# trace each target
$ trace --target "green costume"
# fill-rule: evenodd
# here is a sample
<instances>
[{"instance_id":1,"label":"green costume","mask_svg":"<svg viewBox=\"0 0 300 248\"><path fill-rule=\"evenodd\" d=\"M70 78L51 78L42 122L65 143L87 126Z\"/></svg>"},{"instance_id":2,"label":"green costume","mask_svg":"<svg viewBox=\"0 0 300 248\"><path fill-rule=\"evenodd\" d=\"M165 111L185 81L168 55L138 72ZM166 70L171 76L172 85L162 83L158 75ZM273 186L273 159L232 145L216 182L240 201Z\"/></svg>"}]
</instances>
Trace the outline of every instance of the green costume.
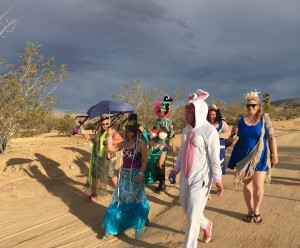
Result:
<instances>
[{"instance_id":1,"label":"green costume","mask_svg":"<svg viewBox=\"0 0 300 248\"><path fill-rule=\"evenodd\" d=\"M173 126L173 121L168 118L164 117L166 118L157 119L153 127L154 130L163 131L167 132L167 137L164 141L160 140L158 136L156 137L155 137L153 150L151 150L151 155L149 151L148 152L148 161L147 166L145 172L145 182L148 184L155 183L153 182L159 181L161 186L165 184L165 163L163 164L162 169L158 168L157 164L160 156L163 151L166 152L166 156L168 154L169 150L170 143L170 139L174 137L175 135L175 131L169 129L171 123Z\"/></svg>"},{"instance_id":2,"label":"green costume","mask_svg":"<svg viewBox=\"0 0 300 248\"><path fill-rule=\"evenodd\" d=\"M115 153L112 157L108 158L105 144L105 140L107 135L107 131L106 131L101 134L102 135L98 134L96 136L96 144L93 145L90 161L90 163L87 180L86 184L87 188L92 186L92 178L99 179L102 185L106 189L107 177L111 178L115 176L115 171L114 173L116 162L116 155Z\"/></svg>"}]
</instances>

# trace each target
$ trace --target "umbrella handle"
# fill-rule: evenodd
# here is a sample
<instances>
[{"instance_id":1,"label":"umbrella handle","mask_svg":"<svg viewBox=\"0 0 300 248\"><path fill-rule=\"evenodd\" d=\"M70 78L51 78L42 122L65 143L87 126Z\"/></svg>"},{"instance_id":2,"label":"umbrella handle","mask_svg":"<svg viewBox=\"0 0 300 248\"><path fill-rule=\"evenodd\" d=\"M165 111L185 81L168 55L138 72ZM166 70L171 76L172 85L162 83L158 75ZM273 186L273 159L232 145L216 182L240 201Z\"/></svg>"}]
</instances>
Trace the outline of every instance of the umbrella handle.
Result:
<instances>
[{"instance_id":1,"label":"umbrella handle","mask_svg":"<svg viewBox=\"0 0 300 248\"><path fill-rule=\"evenodd\" d=\"M75 121L77 125L74 129L73 127L72 133L73 135L78 134L80 128L81 131L82 129L82 131L85 135L85 131L83 127L82 126L85 121L90 117L88 116L76 116L75 119ZM77 120L77 118L84 118L84 120L80 121Z\"/></svg>"}]
</instances>

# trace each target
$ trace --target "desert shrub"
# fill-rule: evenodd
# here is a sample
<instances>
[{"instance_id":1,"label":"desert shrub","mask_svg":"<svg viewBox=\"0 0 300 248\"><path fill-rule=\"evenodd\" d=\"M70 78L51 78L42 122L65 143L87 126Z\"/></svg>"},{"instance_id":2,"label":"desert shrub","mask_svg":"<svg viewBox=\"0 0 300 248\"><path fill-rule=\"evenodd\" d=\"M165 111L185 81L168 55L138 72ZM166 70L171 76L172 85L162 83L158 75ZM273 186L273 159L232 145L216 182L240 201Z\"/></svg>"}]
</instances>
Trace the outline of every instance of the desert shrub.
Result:
<instances>
[{"instance_id":1,"label":"desert shrub","mask_svg":"<svg viewBox=\"0 0 300 248\"><path fill-rule=\"evenodd\" d=\"M56 88L70 77L66 65L57 66L53 58L47 59L40 55L41 45L33 43L27 43L24 52L18 54L16 63L7 63L4 59L0 59L0 64L7 68L1 72L0 79L0 95L1 99L0 112L0 154L4 154L11 139L18 136L18 134L24 130L35 130L44 119L46 112L56 105L58 98L52 95Z\"/></svg>"},{"instance_id":2,"label":"desert shrub","mask_svg":"<svg viewBox=\"0 0 300 248\"><path fill-rule=\"evenodd\" d=\"M299 113L299 108L287 107L280 107L272 106L272 104L269 112L268 112L273 120L287 120L296 118L300 116Z\"/></svg>"},{"instance_id":3,"label":"desert shrub","mask_svg":"<svg viewBox=\"0 0 300 248\"><path fill-rule=\"evenodd\" d=\"M75 121L75 117L70 113L65 113L65 115L61 117L58 117L54 122L54 126L55 130L57 130L59 134L68 135L70 135L74 127L77 125Z\"/></svg>"},{"instance_id":4,"label":"desert shrub","mask_svg":"<svg viewBox=\"0 0 300 248\"><path fill-rule=\"evenodd\" d=\"M24 131L20 131L20 134L19 132L18 137L26 138L31 137L32 137L39 134L39 131L37 130L22 130Z\"/></svg>"},{"instance_id":5,"label":"desert shrub","mask_svg":"<svg viewBox=\"0 0 300 248\"><path fill-rule=\"evenodd\" d=\"M39 133L46 133L51 132L54 128L55 123L57 118L54 113L53 111L48 111L45 116L41 121L37 127Z\"/></svg>"},{"instance_id":6,"label":"desert shrub","mask_svg":"<svg viewBox=\"0 0 300 248\"><path fill-rule=\"evenodd\" d=\"M157 101L162 101L165 95L171 96L169 97L173 99L173 101L170 106L171 119L179 122L179 125L174 121L176 128L182 125L184 119L183 118L182 107L180 103L185 99L187 95L182 90L178 89L172 94L168 94L166 90L162 89L149 90L143 83L142 79L136 79L132 82L127 84L122 88L117 90L113 90L112 98L118 100L131 104L135 109L135 113L137 113L139 123L141 123L147 131L151 130L154 124L156 119L158 118L155 114L153 110L154 104Z\"/></svg>"},{"instance_id":7,"label":"desert shrub","mask_svg":"<svg viewBox=\"0 0 300 248\"><path fill-rule=\"evenodd\" d=\"M237 119L240 115L244 115L245 113L245 105L239 102L234 102L230 103L221 108L220 109L223 117L225 118L228 125L233 125Z\"/></svg>"}]
</instances>

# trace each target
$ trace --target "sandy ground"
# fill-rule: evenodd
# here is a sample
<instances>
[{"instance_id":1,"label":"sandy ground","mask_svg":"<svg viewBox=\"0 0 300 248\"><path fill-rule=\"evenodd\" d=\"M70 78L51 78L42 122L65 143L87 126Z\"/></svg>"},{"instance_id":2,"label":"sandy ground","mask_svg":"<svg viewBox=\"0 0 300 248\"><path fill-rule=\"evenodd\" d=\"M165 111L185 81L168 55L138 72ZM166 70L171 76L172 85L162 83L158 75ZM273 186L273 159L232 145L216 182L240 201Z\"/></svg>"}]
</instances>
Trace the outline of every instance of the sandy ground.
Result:
<instances>
[{"instance_id":1,"label":"sandy ground","mask_svg":"<svg viewBox=\"0 0 300 248\"><path fill-rule=\"evenodd\" d=\"M99 197L95 202L89 203L85 201L87 192L84 186L88 167L90 148L84 142L82 136L60 137L55 132L36 137L14 139L8 152L0 158L0 200L1 204L0 221L0 247L131 247L170 247L175 248L183 246L186 219L178 201L178 184L174 186L168 185L166 193L156 194L152 192L156 185L146 185L147 197L151 206L150 215L150 223L144 230L139 238L135 240L132 230L106 240L102 240L103 232L101 225L112 191L108 190L108 195ZM199 236L199 247L220 247L224 248L239 247L268 247L273 248L300 247L300 136L300 119L287 121L275 122L279 151L280 164L272 171L273 177L272 183L266 189L261 211L263 222L259 224L251 223L246 223L241 220L246 211L241 189L233 189L234 171L229 171L223 178L225 186L225 193L223 197L218 197L212 190L212 198L208 203L204 214L214 222L212 243L207 244L201 243L202 231ZM172 166L175 160L180 139L178 135L173 141L173 148L174 152L168 159L168 167ZM231 148L227 152L230 156Z\"/></svg>"}]
</instances>

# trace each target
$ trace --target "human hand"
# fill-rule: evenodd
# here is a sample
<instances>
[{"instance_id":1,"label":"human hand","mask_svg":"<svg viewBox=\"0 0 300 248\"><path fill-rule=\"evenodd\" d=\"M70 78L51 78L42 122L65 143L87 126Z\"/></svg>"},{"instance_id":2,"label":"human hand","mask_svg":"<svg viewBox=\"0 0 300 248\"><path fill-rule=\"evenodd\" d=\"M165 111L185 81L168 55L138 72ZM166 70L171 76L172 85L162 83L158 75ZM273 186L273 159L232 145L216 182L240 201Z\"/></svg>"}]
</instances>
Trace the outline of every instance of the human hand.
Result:
<instances>
[{"instance_id":1,"label":"human hand","mask_svg":"<svg viewBox=\"0 0 300 248\"><path fill-rule=\"evenodd\" d=\"M224 191L224 189L223 185L221 181L217 182L215 184L217 188L217 192L218 196L222 196Z\"/></svg>"},{"instance_id":2,"label":"human hand","mask_svg":"<svg viewBox=\"0 0 300 248\"><path fill-rule=\"evenodd\" d=\"M107 131L107 136L112 136L113 134L114 133L112 128L108 128Z\"/></svg>"},{"instance_id":3,"label":"human hand","mask_svg":"<svg viewBox=\"0 0 300 248\"><path fill-rule=\"evenodd\" d=\"M168 179L171 173L175 174L175 176L180 172L175 171L177 170L171 169L168 171L167 172Z\"/></svg>"},{"instance_id":4,"label":"human hand","mask_svg":"<svg viewBox=\"0 0 300 248\"><path fill-rule=\"evenodd\" d=\"M171 123L169 127L171 131L173 128L173 124Z\"/></svg>"},{"instance_id":5,"label":"human hand","mask_svg":"<svg viewBox=\"0 0 300 248\"><path fill-rule=\"evenodd\" d=\"M144 131L144 127L141 125L139 125L138 130L139 128L140 132L143 132Z\"/></svg>"},{"instance_id":6,"label":"human hand","mask_svg":"<svg viewBox=\"0 0 300 248\"><path fill-rule=\"evenodd\" d=\"M228 142L232 142L232 143L236 141L238 138L237 134L231 134L227 139L230 141Z\"/></svg>"},{"instance_id":7,"label":"human hand","mask_svg":"<svg viewBox=\"0 0 300 248\"><path fill-rule=\"evenodd\" d=\"M136 181L140 183L141 183L143 179L143 175L144 173L143 172L139 172L137 176L136 177Z\"/></svg>"},{"instance_id":8,"label":"human hand","mask_svg":"<svg viewBox=\"0 0 300 248\"><path fill-rule=\"evenodd\" d=\"M277 163L278 165L279 159L278 161L278 156L273 156L275 155L271 156L271 165L272 169Z\"/></svg>"},{"instance_id":9,"label":"human hand","mask_svg":"<svg viewBox=\"0 0 300 248\"><path fill-rule=\"evenodd\" d=\"M161 166L158 162L157 165L157 167L160 169L162 169L162 164Z\"/></svg>"}]
</instances>

